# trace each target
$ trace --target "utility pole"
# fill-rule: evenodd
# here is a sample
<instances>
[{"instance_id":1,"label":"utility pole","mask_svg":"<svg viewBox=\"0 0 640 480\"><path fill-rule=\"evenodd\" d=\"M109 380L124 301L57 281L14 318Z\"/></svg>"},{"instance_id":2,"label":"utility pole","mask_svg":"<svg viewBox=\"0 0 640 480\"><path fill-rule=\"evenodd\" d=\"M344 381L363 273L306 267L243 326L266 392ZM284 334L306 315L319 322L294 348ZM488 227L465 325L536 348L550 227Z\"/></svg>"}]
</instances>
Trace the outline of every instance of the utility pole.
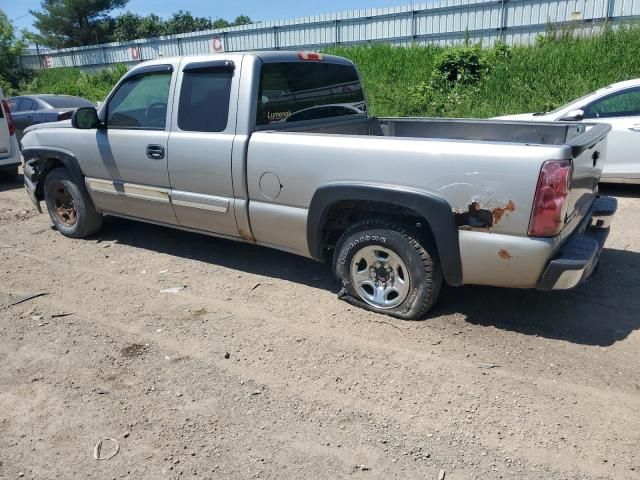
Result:
<instances>
[{"instance_id":1,"label":"utility pole","mask_svg":"<svg viewBox=\"0 0 640 480\"><path fill-rule=\"evenodd\" d=\"M36 44L35 42L36 50L39 62L41 69L44 69L44 67L42 59L40 55L40 52L38 43L36 41Z\"/></svg>"}]
</instances>

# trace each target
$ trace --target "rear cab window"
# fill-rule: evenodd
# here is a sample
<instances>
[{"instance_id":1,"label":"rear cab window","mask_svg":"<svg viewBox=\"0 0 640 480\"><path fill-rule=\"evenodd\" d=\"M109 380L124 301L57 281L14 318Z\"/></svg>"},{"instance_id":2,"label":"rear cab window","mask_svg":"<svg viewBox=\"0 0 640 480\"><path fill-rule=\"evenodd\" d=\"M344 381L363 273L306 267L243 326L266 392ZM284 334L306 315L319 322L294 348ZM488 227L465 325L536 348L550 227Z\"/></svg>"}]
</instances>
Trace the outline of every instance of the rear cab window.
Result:
<instances>
[{"instance_id":1,"label":"rear cab window","mask_svg":"<svg viewBox=\"0 0 640 480\"><path fill-rule=\"evenodd\" d=\"M366 113L366 103L362 86L356 70L352 65L317 61L301 61L299 62L283 62L265 63L261 66L256 119L256 126L341 117Z\"/></svg>"}]
</instances>

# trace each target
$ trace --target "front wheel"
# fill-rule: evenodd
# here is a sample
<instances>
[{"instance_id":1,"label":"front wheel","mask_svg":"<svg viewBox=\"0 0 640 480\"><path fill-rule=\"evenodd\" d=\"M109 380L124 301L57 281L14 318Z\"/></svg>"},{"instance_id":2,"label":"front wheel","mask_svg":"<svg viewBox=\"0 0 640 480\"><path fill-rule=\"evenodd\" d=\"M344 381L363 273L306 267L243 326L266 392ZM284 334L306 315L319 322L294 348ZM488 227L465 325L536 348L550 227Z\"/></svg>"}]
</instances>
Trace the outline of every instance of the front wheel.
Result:
<instances>
[{"instance_id":1,"label":"front wheel","mask_svg":"<svg viewBox=\"0 0 640 480\"><path fill-rule=\"evenodd\" d=\"M76 184L66 168L57 168L48 172L45 179L44 188L44 196L49 215L56 229L65 236L73 238L83 238L94 234L101 228L103 219L101 214L97 212L87 193Z\"/></svg>"},{"instance_id":2,"label":"front wheel","mask_svg":"<svg viewBox=\"0 0 640 480\"><path fill-rule=\"evenodd\" d=\"M442 274L436 250L432 242L402 227L385 221L375 220L366 220L351 227L342 236L338 242L334 255L334 272L343 285L342 296L348 301L373 311L409 320L421 319L433 306L439 294L442 282Z\"/></svg>"}]
</instances>

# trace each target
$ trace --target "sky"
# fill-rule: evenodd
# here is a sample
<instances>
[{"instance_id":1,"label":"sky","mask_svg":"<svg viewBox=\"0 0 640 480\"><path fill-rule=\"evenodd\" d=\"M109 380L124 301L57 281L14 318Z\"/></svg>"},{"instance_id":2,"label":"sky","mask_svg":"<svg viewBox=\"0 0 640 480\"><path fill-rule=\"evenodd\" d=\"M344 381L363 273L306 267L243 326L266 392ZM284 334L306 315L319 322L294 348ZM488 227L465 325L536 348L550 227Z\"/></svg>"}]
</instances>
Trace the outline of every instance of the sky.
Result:
<instances>
[{"instance_id":1,"label":"sky","mask_svg":"<svg viewBox=\"0 0 640 480\"><path fill-rule=\"evenodd\" d=\"M143 15L154 13L166 18L179 9L191 11L192 15L232 20L239 15L248 15L253 21L264 20L278 20L346 10L383 7L399 5L412 4L411 0L231 0L227 1L203 0L183 0L179 2L155 0L130 0L125 9ZM14 23L18 30L25 28L32 29L33 17L28 14L29 9L40 9L40 0L22 0L18 1L0 0L0 7Z\"/></svg>"}]
</instances>

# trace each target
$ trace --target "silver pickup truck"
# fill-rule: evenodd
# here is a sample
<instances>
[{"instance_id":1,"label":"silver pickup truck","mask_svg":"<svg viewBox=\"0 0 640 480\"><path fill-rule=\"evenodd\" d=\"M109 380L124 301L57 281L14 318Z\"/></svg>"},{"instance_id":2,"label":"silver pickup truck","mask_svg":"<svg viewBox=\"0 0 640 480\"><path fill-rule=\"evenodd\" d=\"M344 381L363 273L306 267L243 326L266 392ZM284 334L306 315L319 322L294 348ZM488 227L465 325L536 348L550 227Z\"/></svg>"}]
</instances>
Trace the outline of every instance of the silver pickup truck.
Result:
<instances>
[{"instance_id":1,"label":"silver pickup truck","mask_svg":"<svg viewBox=\"0 0 640 480\"><path fill-rule=\"evenodd\" d=\"M598 196L597 187L605 157L609 125L411 118L376 118L368 116L366 99L358 72L350 61L334 56L300 52L255 52L159 59L133 67L112 90L99 110L81 107L70 121L31 126L23 137L26 190L37 206L44 200L55 227L65 236L79 238L97 233L104 213L267 246L331 263L343 287L341 296L354 304L405 319L421 318L435 303L443 281L453 286L471 284L551 290L572 288L589 276L596 264L616 208L616 199Z\"/></svg>"}]
</instances>

